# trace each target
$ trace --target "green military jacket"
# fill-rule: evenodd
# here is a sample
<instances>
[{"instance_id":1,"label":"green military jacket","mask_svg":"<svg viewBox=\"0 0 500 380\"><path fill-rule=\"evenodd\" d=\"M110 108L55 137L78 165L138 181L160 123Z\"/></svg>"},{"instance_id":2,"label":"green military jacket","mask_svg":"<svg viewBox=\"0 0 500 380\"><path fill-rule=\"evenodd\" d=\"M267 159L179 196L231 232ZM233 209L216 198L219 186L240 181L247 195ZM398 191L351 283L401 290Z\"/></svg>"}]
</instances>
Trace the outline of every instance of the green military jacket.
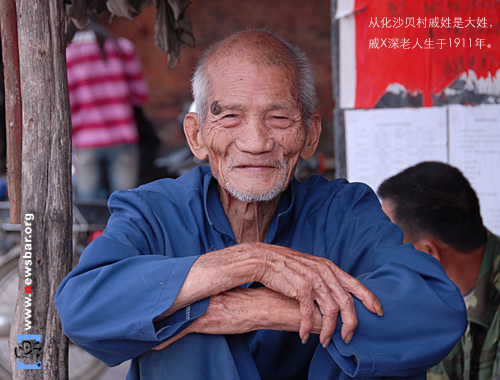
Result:
<instances>
[{"instance_id":1,"label":"green military jacket","mask_svg":"<svg viewBox=\"0 0 500 380\"><path fill-rule=\"evenodd\" d=\"M500 379L500 354L499 349L500 327L500 237L488 232L487 242L474 293L467 311L468 317L468 326L465 333L447 357L440 363L429 370L427 376L427 380L457 380L461 379L466 380L478 379L476 380Z\"/></svg>"}]
</instances>

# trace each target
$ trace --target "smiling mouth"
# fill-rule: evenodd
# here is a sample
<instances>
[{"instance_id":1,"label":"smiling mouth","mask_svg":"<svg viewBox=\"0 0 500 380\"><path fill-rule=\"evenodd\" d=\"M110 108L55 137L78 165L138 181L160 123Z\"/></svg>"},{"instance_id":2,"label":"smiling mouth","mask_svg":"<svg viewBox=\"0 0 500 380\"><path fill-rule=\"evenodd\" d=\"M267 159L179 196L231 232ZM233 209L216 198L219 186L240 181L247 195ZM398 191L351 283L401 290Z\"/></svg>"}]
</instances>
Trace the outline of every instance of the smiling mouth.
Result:
<instances>
[{"instance_id":1,"label":"smiling mouth","mask_svg":"<svg viewBox=\"0 0 500 380\"><path fill-rule=\"evenodd\" d=\"M238 165L237 168L276 168L276 165Z\"/></svg>"},{"instance_id":2,"label":"smiling mouth","mask_svg":"<svg viewBox=\"0 0 500 380\"><path fill-rule=\"evenodd\" d=\"M273 171L278 170L285 169L287 166L286 162L279 160L272 160L268 161L256 162L258 161L250 162L229 162L229 168L234 170L235 169L250 172L258 172Z\"/></svg>"},{"instance_id":3,"label":"smiling mouth","mask_svg":"<svg viewBox=\"0 0 500 380\"><path fill-rule=\"evenodd\" d=\"M240 165L233 167L233 169L237 169L251 171L259 171L274 170L278 169L278 167L274 165Z\"/></svg>"}]
</instances>

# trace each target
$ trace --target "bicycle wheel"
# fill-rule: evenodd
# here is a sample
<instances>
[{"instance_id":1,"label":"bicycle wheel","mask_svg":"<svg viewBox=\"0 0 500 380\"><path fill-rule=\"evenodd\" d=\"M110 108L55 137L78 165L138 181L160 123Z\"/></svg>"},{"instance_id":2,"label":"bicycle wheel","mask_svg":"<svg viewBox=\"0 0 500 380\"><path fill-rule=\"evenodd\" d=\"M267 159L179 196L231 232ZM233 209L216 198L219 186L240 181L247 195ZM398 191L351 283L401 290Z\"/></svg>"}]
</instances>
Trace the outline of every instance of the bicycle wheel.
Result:
<instances>
[{"instance_id":1,"label":"bicycle wheel","mask_svg":"<svg viewBox=\"0 0 500 380\"><path fill-rule=\"evenodd\" d=\"M18 284L18 263L21 252L21 245L16 245L5 255L0 258L0 379L4 380L8 380L12 379L12 372L9 353L9 334L17 298ZM107 365L95 358L79 347L71 343L69 344L69 380L93 380L107 369Z\"/></svg>"},{"instance_id":2,"label":"bicycle wheel","mask_svg":"<svg viewBox=\"0 0 500 380\"><path fill-rule=\"evenodd\" d=\"M10 327L12 322L17 295L18 278L17 271L18 262L21 251L21 245L16 245L9 252L0 258L0 379L8 380L12 378L11 373L9 342Z\"/></svg>"}]
</instances>

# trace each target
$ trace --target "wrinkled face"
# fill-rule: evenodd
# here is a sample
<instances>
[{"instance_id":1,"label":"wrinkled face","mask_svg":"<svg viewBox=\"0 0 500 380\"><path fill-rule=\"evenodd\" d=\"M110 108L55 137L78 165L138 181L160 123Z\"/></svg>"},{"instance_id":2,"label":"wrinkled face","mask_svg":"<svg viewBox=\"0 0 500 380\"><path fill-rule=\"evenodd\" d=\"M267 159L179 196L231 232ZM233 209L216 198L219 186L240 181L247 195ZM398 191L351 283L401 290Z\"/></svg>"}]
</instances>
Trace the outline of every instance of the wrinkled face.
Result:
<instances>
[{"instance_id":1,"label":"wrinkled face","mask_svg":"<svg viewBox=\"0 0 500 380\"><path fill-rule=\"evenodd\" d=\"M293 71L277 65L258 64L240 60L225 60L211 66L211 105L206 122L202 127L198 140L209 158L212 171L220 186L236 198L246 202L269 201L281 193L287 186L292 178L299 156L311 156L316 146L312 150L308 142L308 130L301 117L301 107L298 97Z\"/></svg>"}]
</instances>

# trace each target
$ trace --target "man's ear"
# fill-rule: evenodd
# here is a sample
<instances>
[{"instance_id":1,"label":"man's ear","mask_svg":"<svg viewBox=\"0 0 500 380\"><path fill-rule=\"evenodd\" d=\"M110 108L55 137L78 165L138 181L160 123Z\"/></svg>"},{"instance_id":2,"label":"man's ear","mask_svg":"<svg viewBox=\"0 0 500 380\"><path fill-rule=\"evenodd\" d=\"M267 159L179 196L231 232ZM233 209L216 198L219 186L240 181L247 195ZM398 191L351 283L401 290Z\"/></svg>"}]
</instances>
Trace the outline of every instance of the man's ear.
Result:
<instances>
[{"instance_id":1,"label":"man's ear","mask_svg":"<svg viewBox=\"0 0 500 380\"><path fill-rule=\"evenodd\" d=\"M299 156L304 160L306 160L312 157L316 151L318 145L322 127L321 126L321 117L317 114L313 114L311 117L311 126L309 130L307 135L306 142Z\"/></svg>"},{"instance_id":2,"label":"man's ear","mask_svg":"<svg viewBox=\"0 0 500 380\"><path fill-rule=\"evenodd\" d=\"M434 239L427 237L423 237L425 238L421 238L418 242L414 243L413 244L416 249L425 252L436 258L440 263L442 254L440 246L434 240Z\"/></svg>"},{"instance_id":3,"label":"man's ear","mask_svg":"<svg viewBox=\"0 0 500 380\"><path fill-rule=\"evenodd\" d=\"M201 134L199 114L191 112L185 116L183 125L186 138L191 151L197 159L204 161L207 158L208 154L207 150L205 148Z\"/></svg>"}]
</instances>

